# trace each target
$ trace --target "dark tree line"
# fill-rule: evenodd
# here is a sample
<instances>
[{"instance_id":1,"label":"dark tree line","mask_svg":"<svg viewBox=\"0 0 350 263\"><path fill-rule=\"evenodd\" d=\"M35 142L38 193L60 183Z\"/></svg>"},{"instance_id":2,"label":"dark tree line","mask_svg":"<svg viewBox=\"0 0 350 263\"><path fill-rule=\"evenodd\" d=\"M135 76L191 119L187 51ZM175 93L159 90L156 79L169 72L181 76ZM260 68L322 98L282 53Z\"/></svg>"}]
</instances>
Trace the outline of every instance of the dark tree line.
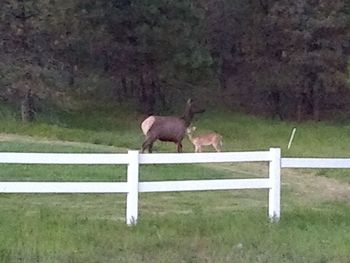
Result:
<instances>
[{"instance_id":1,"label":"dark tree line","mask_svg":"<svg viewBox=\"0 0 350 263\"><path fill-rule=\"evenodd\" d=\"M347 0L280 0L106 0L5 0L0 2L0 98L21 107L23 120L30 121L34 119L37 104L50 103L66 107L68 98L88 100L92 103L130 103L141 112L148 114L171 109L171 105L183 104L185 98L192 96L206 103L223 104L230 108L279 117L283 119L322 119L329 113L345 113L350 111L349 74L348 65L349 59L350 19L349 4Z\"/></svg>"},{"instance_id":2,"label":"dark tree line","mask_svg":"<svg viewBox=\"0 0 350 263\"><path fill-rule=\"evenodd\" d=\"M347 66L349 59L349 18L345 1L309 1L301 0L293 1L285 0L281 1L263 0L260 1L230 1L231 5L211 13L212 19L208 22L212 27L212 21L221 21L213 31L223 35L213 40L220 42L212 45L212 51L218 62L218 78L228 104L253 112L264 112L284 118L292 118L300 120L307 118L318 120L325 114L327 110L334 109L348 111L349 100L344 97L349 96L347 85L348 73ZM226 5L230 2L221 2Z\"/></svg>"}]
</instances>

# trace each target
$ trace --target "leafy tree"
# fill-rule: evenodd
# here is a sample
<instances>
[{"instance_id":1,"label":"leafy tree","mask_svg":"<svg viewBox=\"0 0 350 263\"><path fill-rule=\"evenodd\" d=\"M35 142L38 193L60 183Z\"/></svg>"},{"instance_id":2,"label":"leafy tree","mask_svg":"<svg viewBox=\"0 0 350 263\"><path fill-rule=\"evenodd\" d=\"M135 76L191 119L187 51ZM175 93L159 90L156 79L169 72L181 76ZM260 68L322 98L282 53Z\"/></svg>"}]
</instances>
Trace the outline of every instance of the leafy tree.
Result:
<instances>
[{"instance_id":1,"label":"leafy tree","mask_svg":"<svg viewBox=\"0 0 350 263\"><path fill-rule=\"evenodd\" d=\"M0 2L0 97L22 108L22 120L29 121L34 119L39 99L57 103L68 97L67 92L85 96L91 102L130 102L145 114L166 109L171 105L183 103L184 98L194 95L199 98L209 86L215 93L217 85L220 96L203 96L202 100L225 102L231 107L244 109L254 113L268 112L281 117L303 119L308 118L319 119L330 104L344 110L346 103L338 100L344 92L348 77L350 4L345 0L326 1L322 0L268 0L250 1L228 0L84 0L7 0Z\"/></svg>"},{"instance_id":2,"label":"leafy tree","mask_svg":"<svg viewBox=\"0 0 350 263\"><path fill-rule=\"evenodd\" d=\"M265 24L266 48L270 63L272 64L269 68L278 73L277 87L283 92L290 92L293 99L296 105L296 116L298 120L303 119L305 115L311 115L313 119L319 120L322 108L327 99L327 94L338 91L346 86L346 73L349 38L349 28L346 22L346 16L344 12L344 0L339 0L330 2L321 0L317 1L304 0L294 1L285 0L277 2L272 8Z\"/></svg>"},{"instance_id":3,"label":"leafy tree","mask_svg":"<svg viewBox=\"0 0 350 263\"><path fill-rule=\"evenodd\" d=\"M160 101L162 105L157 105L162 107L166 106L168 100L176 98L181 93L192 93L182 87L188 87L187 83L195 83L208 74L202 74L210 70L211 58L206 48L201 41L201 23L202 15L199 9L189 0L174 1L170 0L135 0L133 1L85 1L79 8L87 11L83 16L89 23L90 29L98 33L95 37L100 40L91 56L102 58L104 70L119 76L121 80L119 92L125 91L133 86L136 91L132 92L138 99L141 110L147 114L153 112L156 105L156 101Z\"/></svg>"},{"instance_id":4,"label":"leafy tree","mask_svg":"<svg viewBox=\"0 0 350 263\"><path fill-rule=\"evenodd\" d=\"M345 1L341 0L330 2L321 0L275 1L271 0L249 1L240 5L234 1L221 0L221 5L214 5L217 9L209 9L208 33L212 40L211 50L217 62L218 77L222 88L223 100L236 107L242 106L253 112L263 112L270 108L272 112L281 118L292 117L300 120L309 116L315 119L320 119L322 110L326 108L328 94L339 92L346 85L346 62L348 57L349 31L348 14L345 13ZM208 4L215 3L208 0Z\"/></svg>"},{"instance_id":5,"label":"leafy tree","mask_svg":"<svg viewBox=\"0 0 350 263\"><path fill-rule=\"evenodd\" d=\"M65 70L62 64L63 59L62 56L58 57L56 50L64 36L58 31L58 24L64 21L63 17L59 17L60 11L60 7L64 6L64 2L60 1L60 3L52 1L36 0L10 0L1 2L0 15L1 48L2 52L0 55L2 64L0 68L0 93L3 98L17 105L21 105L22 109L22 118L25 122L34 120L35 111L39 108L33 103L39 99L46 99L55 98L60 85L64 85L65 81Z\"/></svg>"}]
</instances>

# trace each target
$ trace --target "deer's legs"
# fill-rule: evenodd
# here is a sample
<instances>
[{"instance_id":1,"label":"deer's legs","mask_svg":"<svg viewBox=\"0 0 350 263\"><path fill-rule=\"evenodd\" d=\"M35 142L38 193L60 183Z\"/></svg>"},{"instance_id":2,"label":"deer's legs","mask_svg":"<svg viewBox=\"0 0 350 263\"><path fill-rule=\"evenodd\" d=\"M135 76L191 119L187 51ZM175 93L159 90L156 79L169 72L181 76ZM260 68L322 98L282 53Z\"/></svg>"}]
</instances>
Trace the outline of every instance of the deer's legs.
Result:
<instances>
[{"instance_id":1,"label":"deer's legs","mask_svg":"<svg viewBox=\"0 0 350 263\"><path fill-rule=\"evenodd\" d=\"M195 153L198 153L199 152L199 148L196 144L195 146Z\"/></svg>"},{"instance_id":2,"label":"deer's legs","mask_svg":"<svg viewBox=\"0 0 350 263\"><path fill-rule=\"evenodd\" d=\"M222 151L221 150L221 146L220 148L219 144L213 144L214 149L218 152Z\"/></svg>"},{"instance_id":3,"label":"deer's legs","mask_svg":"<svg viewBox=\"0 0 350 263\"><path fill-rule=\"evenodd\" d=\"M141 153L144 153L146 147L145 142L142 144L141 151Z\"/></svg>"},{"instance_id":4,"label":"deer's legs","mask_svg":"<svg viewBox=\"0 0 350 263\"><path fill-rule=\"evenodd\" d=\"M145 149L148 149L148 152L151 153L152 153L152 151L154 140L151 139L153 138L145 138L147 139L143 142L142 147L142 153L144 153Z\"/></svg>"},{"instance_id":5,"label":"deer's legs","mask_svg":"<svg viewBox=\"0 0 350 263\"><path fill-rule=\"evenodd\" d=\"M148 149L149 153L152 153L153 149L153 143L154 142L150 143Z\"/></svg>"},{"instance_id":6,"label":"deer's legs","mask_svg":"<svg viewBox=\"0 0 350 263\"><path fill-rule=\"evenodd\" d=\"M178 153L182 153L182 144L183 143L180 142L176 143L177 147L177 151Z\"/></svg>"}]
</instances>

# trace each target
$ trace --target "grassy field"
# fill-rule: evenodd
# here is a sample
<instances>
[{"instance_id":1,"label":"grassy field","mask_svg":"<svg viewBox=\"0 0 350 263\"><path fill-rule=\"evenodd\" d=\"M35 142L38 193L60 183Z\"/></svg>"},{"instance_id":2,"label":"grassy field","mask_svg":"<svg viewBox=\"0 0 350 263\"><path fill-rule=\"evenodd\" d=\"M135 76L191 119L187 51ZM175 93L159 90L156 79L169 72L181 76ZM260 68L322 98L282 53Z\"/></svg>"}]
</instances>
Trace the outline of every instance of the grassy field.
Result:
<instances>
[{"instance_id":1,"label":"grassy field","mask_svg":"<svg viewBox=\"0 0 350 263\"><path fill-rule=\"evenodd\" d=\"M125 213L125 196L108 194L40 194L0 194L0 262L211 262L350 262L350 170L313 170L285 169L282 175L282 215L280 223L272 224L267 219L267 190L166 193L140 193L139 225L127 228L124 221ZM0 151L51 152L125 152L129 149L139 149L142 139L139 127L140 117L123 108L117 111L51 112L41 116L36 124L21 124L11 109L0 107ZM313 156L350 157L350 125L334 123L289 123L252 117L230 112L208 111L195 121L199 133L214 129L224 136L224 151L264 150L270 147L281 147L283 156ZM125 181L126 166L90 165L0 165L0 181ZM267 175L267 165L262 163L239 164L163 165L149 165L140 168L141 181L154 180L263 177ZM174 145L157 143L154 150L158 152L174 152ZM297 127L297 133L291 149L286 149L292 127ZM187 152L194 150L186 139L183 146Z\"/></svg>"}]
</instances>

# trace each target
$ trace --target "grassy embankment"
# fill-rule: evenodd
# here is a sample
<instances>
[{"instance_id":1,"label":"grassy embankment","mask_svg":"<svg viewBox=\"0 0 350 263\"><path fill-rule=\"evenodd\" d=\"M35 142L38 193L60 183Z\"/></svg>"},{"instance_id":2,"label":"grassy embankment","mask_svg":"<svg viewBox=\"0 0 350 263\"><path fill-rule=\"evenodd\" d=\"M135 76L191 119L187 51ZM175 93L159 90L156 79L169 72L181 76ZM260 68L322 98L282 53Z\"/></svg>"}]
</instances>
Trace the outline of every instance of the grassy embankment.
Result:
<instances>
[{"instance_id":1,"label":"grassy embankment","mask_svg":"<svg viewBox=\"0 0 350 263\"><path fill-rule=\"evenodd\" d=\"M0 194L0 262L348 262L350 255L350 206L347 202L350 198L350 172L343 170L310 170L288 170L283 172L282 187L282 218L278 224L270 224L266 218L267 194L266 190L180 193L140 194L140 223L135 227L126 227L124 223L125 195L26 195ZM125 152L129 149L138 149L143 139L138 126L139 118L126 110L71 113L48 113L40 117L37 123L24 125L15 120L19 117L7 108L1 108L0 115L2 122L0 126L0 151L63 152ZM224 150L259 150L277 146L282 148L283 156L319 156L344 157L349 156L350 144L349 127L343 124L321 123L295 124L263 119L226 112L216 112L209 110L195 122L199 131L216 130L224 136ZM1 181L21 180L28 181L125 181L125 166L95 166L1 165ZM220 178L267 176L266 164L209 164L205 165L152 165L141 168L141 180ZM286 149L291 129L295 126L299 128L291 150ZM154 150L160 152L174 151L173 144L157 144ZM184 145L186 151L193 151L187 139Z\"/></svg>"}]
</instances>

